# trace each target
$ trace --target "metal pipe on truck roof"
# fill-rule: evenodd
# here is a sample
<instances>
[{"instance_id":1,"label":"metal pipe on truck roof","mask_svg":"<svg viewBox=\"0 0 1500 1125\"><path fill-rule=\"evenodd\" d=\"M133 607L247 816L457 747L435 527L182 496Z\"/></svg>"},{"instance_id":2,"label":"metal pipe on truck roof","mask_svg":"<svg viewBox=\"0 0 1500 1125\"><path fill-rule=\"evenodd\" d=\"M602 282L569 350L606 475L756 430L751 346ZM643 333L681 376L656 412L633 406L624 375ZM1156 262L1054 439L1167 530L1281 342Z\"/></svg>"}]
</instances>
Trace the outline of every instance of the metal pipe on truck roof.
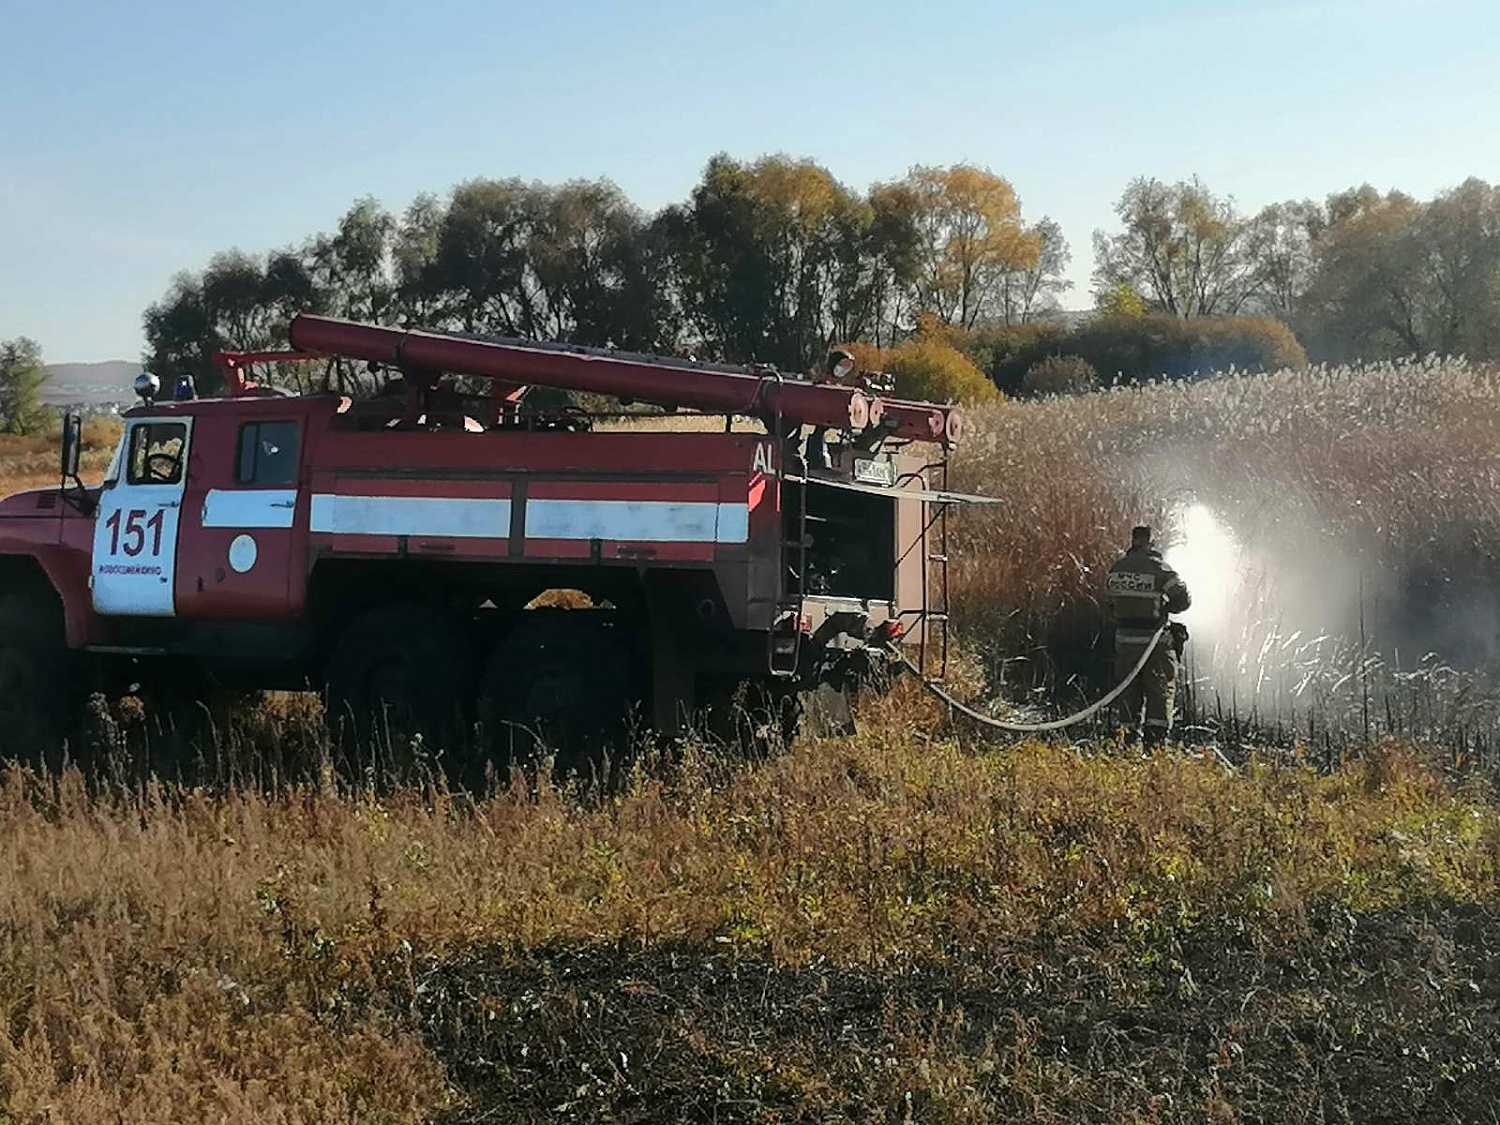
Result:
<instances>
[{"instance_id":1,"label":"metal pipe on truck roof","mask_svg":"<svg viewBox=\"0 0 1500 1125\"><path fill-rule=\"evenodd\" d=\"M682 363L622 357L592 349L575 351L420 330L405 330L304 314L293 319L290 330L291 345L299 350L341 355L396 366L464 374L593 393L684 408L741 413L769 418L779 415L789 422L858 430L881 419L884 402L852 388L787 379L774 373L740 373ZM943 425L919 411L908 409L892 424L887 415L885 424L900 436L942 441ZM941 416L942 408L926 407Z\"/></svg>"},{"instance_id":2,"label":"metal pipe on truck roof","mask_svg":"<svg viewBox=\"0 0 1500 1125\"><path fill-rule=\"evenodd\" d=\"M300 350L334 353L397 366L464 374L606 395L685 408L781 417L791 422L858 430L868 423L869 400L849 389L786 380L775 376L706 371L592 354L528 347L423 331L373 326L303 314L292 321L290 343Z\"/></svg>"},{"instance_id":3,"label":"metal pipe on truck roof","mask_svg":"<svg viewBox=\"0 0 1500 1125\"><path fill-rule=\"evenodd\" d=\"M958 435L958 413L956 409L928 403L922 403L884 398L882 402L885 418L893 424L894 431L902 436L949 445L954 443Z\"/></svg>"},{"instance_id":4,"label":"metal pipe on truck roof","mask_svg":"<svg viewBox=\"0 0 1500 1125\"><path fill-rule=\"evenodd\" d=\"M958 444L963 432L961 411L955 406L887 398L882 401L888 412L914 426L919 425L925 426L932 434L931 440L950 446Z\"/></svg>"}]
</instances>

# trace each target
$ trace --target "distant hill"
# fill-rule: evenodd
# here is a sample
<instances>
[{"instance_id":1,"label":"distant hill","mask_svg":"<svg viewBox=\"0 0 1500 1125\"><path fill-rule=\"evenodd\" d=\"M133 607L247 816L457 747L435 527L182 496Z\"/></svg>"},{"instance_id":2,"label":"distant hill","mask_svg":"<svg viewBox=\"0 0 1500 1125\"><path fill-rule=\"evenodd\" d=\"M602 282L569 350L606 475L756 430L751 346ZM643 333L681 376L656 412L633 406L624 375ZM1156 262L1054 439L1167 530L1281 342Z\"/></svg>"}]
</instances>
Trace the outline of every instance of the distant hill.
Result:
<instances>
[{"instance_id":1,"label":"distant hill","mask_svg":"<svg viewBox=\"0 0 1500 1125\"><path fill-rule=\"evenodd\" d=\"M127 361L105 361L92 363L66 363L45 365L46 379L42 391L42 403L55 407L81 405L100 407L133 401L133 380L143 371L140 363Z\"/></svg>"}]
</instances>

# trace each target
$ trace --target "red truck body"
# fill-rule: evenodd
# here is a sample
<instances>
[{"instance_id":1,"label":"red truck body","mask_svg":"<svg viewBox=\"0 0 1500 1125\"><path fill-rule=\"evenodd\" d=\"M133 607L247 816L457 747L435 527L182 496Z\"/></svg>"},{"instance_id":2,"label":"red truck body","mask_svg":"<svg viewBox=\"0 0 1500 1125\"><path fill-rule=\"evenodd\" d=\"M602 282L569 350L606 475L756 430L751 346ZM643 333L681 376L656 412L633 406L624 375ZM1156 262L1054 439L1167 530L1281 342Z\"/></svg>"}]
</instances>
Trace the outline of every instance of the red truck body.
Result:
<instances>
[{"instance_id":1,"label":"red truck body","mask_svg":"<svg viewBox=\"0 0 1500 1125\"><path fill-rule=\"evenodd\" d=\"M122 441L101 488L26 492L0 502L0 596L47 608L81 680L139 679L154 667L192 667L222 681L262 688L328 688L357 713L403 691L473 716L472 700L506 699L497 717L523 723L540 709L635 708L666 730L748 682L780 698L845 681L897 636L927 653L943 637L941 515L952 498L933 489L931 458L957 434L957 415L946 407L885 401L861 388L803 382L771 372L300 318L291 333L302 354L221 357L230 397L147 403L126 413ZM577 417L528 416L519 408L527 386L539 384L762 419L766 433L669 429L671 416L632 429L586 430ZM337 392L279 395L246 380L251 364L313 355L386 364L390 393L359 401ZM826 470L809 471L802 455L803 424L844 431ZM596 608L562 613L528 608L549 590L580 590ZM449 375L488 378L491 391L465 396ZM436 662L453 687L427 682ZM380 680L394 667L405 689Z\"/></svg>"}]
</instances>

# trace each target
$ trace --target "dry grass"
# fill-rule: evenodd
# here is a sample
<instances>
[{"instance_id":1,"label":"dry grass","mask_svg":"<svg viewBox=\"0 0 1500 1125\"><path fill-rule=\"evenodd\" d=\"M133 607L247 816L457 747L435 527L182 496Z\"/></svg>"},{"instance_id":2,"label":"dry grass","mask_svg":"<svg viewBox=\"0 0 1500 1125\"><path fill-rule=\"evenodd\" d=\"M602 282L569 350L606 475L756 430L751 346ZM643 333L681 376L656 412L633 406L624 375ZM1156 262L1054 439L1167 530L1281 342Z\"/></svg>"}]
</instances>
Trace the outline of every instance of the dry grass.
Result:
<instances>
[{"instance_id":1,"label":"dry grass","mask_svg":"<svg viewBox=\"0 0 1500 1125\"><path fill-rule=\"evenodd\" d=\"M1489 626L1500 602L1494 575L1500 543L1500 375L1454 359L1369 367L1328 369L1127 388L1036 403L1007 403L969 413L970 437L954 461L958 486L1003 497L1006 504L959 521L953 576L954 608L968 640L986 651L994 678L1050 683L1053 676L1091 672L1102 664L1108 625L1099 599L1103 573L1136 522L1150 522L1180 540L1184 507L1201 502L1234 536L1256 574L1218 597L1237 602L1234 635L1217 638L1231 650L1205 663L1229 696L1229 679L1264 701L1268 681L1287 681L1284 704L1292 707L1312 701L1298 686L1315 667L1344 674L1377 657L1387 673L1375 690L1378 711L1388 690L1398 711L1410 705L1397 681L1434 650L1439 664L1473 668L1500 657Z\"/></svg>"},{"instance_id":2,"label":"dry grass","mask_svg":"<svg viewBox=\"0 0 1500 1125\"><path fill-rule=\"evenodd\" d=\"M59 436L53 432L35 436L0 435L0 498L13 492L58 485L59 472ZM102 477L121 433L121 421L117 418L96 415L85 422L82 435L81 475L86 483L93 483Z\"/></svg>"},{"instance_id":3,"label":"dry grass","mask_svg":"<svg viewBox=\"0 0 1500 1125\"><path fill-rule=\"evenodd\" d=\"M607 432L626 431L721 433L726 429L724 416L692 413L667 414L659 413L641 413L631 416L604 417L596 421L596 430ZM765 428L759 421L735 415L732 420L732 433L765 433Z\"/></svg>"},{"instance_id":4,"label":"dry grass","mask_svg":"<svg viewBox=\"0 0 1500 1125\"><path fill-rule=\"evenodd\" d=\"M1047 477L1083 482L1070 507L1091 509L1101 483L1118 502L1097 512L1096 521L1111 547L1129 530L1116 522L1119 510L1141 511L1131 490L1208 492L1236 521L1267 530L1269 521L1358 545L1385 561L1402 559L1434 542L1500 543L1500 372L1454 360L1219 377L1199 382L1164 383L1030 403L1007 403L969 413L970 437L957 463L966 485L997 489L1018 507L1005 521L1020 517L1034 535L1049 536Z\"/></svg>"},{"instance_id":5,"label":"dry grass","mask_svg":"<svg viewBox=\"0 0 1500 1125\"><path fill-rule=\"evenodd\" d=\"M15 1121L361 1121L710 1118L746 1120L895 1113L912 1097L927 1120L1197 1119L1211 1100L1278 1115L1272 1068L1289 1058L1275 1021L1334 1019L1280 984L1225 995L1213 961L1232 954L1240 972L1279 973L1284 948L1331 958L1326 985L1350 959L1395 957L1415 918L1450 946L1462 925L1500 936L1490 914L1500 853L1500 815L1477 795L1458 791L1397 745L1329 777L1286 762L1228 772L1213 759L1171 758L1145 765L1115 754L1027 744L996 756L971 753L923 702L903 694L874 707L865 735L803 745L759 768L733 768L698 754L637 780L624 794L582 803L540 781L474 801L426 785L381 792L323 784L181 792L150 784L89 793L77 773L46 781L16 770L0 781L0 1005L0 1094ZM1199 1051L1162 1071L1129 1029L1195 996L1243 1009L1217 1032L1227 1056L1256 1042L1267 1056L1215 1064ZM1421 1033L1426 1059L1391 1058L1414 1083L1401 1104L1418 1109L1455 1103L1434 1092L1439 1073L1492 1065L1490 1048L1435 1039ZM1472 1019L1493 1029L1498 986L1451 950L1424 953L1415 963ZM1324 1030L1383 1054L1416 1007L1366 997ZM1088 1035L1116 1035L1114 1077L1067 1053L1083 1009L1102 987L1112 1016ZM317 746L292 713L252 733ZM1500 1106L1488 1069L1466 1077L1461 1091ZM1397 928L1390 948L1365 945L1364 926ZM1364 1106L1357 1083L1329 1072L1341 1098ZM1169 1082L1186 1101L1162 1101Z\"/></svg>"}]
</instances>

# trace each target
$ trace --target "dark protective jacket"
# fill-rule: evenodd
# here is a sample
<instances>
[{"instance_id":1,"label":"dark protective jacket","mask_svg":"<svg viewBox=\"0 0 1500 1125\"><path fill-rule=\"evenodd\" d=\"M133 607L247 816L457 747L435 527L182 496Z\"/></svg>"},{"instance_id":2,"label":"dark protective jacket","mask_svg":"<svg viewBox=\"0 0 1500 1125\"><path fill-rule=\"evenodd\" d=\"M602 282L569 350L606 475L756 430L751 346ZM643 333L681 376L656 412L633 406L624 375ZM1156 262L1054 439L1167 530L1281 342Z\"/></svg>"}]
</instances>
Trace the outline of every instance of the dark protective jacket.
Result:
<instances>
[{"instance_id":1,"label":"dark protective jacket","mask_svg":"<svg viewBox=\"0 0 1500 1125\"><path fill-rule=\"evenodd\" d=\"M1182 612L1190 607L1191 598L1186 585L1178 574L1164 562L1160 553L1154 549L1132 548L1110 568L1107 583L1107 590L1116 630L1116 642L1120 645L1145 645L1168 618L1169 614Z\"/></svg>"}]
</instances>

